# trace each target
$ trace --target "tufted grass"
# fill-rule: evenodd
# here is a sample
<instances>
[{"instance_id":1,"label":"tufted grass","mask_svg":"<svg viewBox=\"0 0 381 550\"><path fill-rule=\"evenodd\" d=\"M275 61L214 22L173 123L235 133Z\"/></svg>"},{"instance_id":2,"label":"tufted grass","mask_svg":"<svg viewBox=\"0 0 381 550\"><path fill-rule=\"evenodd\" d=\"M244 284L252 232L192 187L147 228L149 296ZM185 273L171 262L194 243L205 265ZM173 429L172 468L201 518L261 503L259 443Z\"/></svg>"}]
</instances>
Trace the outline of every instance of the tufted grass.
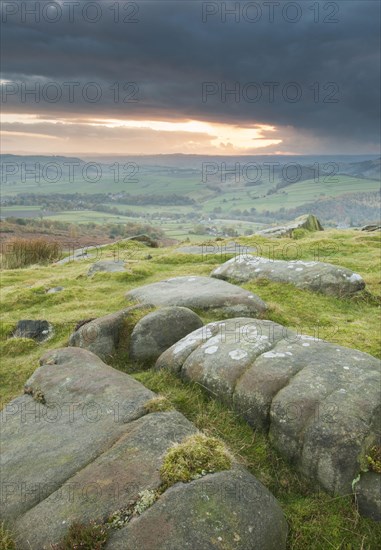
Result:
<instances>
[{"instance_id":1,"label":"tufted grass","mask_svg":"<svg viewBox=\"0 0 381 550\"><path fill-rule=\"evenodd\" d=\"M160 475L165 487L169 487L180 482L185 483L207 474L229 469L231 468L232 461L227 450L222 442L217 438L208 436L202 433L198 433L185 438L181 443L177 443L167 451L160 469Z\"/></svg>"},{"instance_id":2,"label":"tufted grass","mask_svg":"<svg viewBox=\"0 0 381 550\"><path fill-rule=\"evenodd\" d=\"M13 238L8 243L0 257L0 264L1 268L5 268L12 269L24 267L38 263L50 263L58 258L60 253L60 248L59 243L53 241L53 240L45 238L28 239L22 238Z\"/></svg>"},{"instance_id":3,"label":"tufted grass","mask_svg":"<svg viewBox=\"0 0 381 550\"><path fill-rule=\"evenodd\" d=\"M16 550L16 546L11 531L8 530L4 522L0 522L0 550Z\"/></svg>"},{"instance_id":4,"label":"tufted grass","mask_svg":"<svg viewBox=\"0 0 381 550\"><path fill-rule=\"evenodd\" d=\"M72 550L76 549L89 550L100 550L104 549L107 542L108 535L108 531L106 527L93 521L87 524L76 522L71 524L67 533L60 543L52 545L52 550Z\"/></svg>"},{"instance_id":5,"label":"tufted grass","mask_svg":"<svg viewBox=\"0 0 381 550\"><path fill-rule=\"evenodd\" d=\"M133 257L126 256L128 271L124 273L97 273L92 279L86 276L92 261L74 262L64 265L34 266L1 271L1 314L0 336L1 372L0 397L3 403L22 393L25 382L37 367L39 358L49 349L65 346L77 322L83 319L102 316L126 307L125 293L134 287L181 275L207 275L230 256L224 257L225 241L216 241L222 254L204 257L179 254L170 249L152 249L141 244L133 249ZM277 497L286 515L290 529L288 550L376 550L381 539L381 525L359 516L350 496L334 498L306 482L271 448L265 435L254 431L232 411L216 401L199 385L186 384L170 373L145 370L144 365L130 364L125 351L113 360L113 366L131 374L148 387L162 396L162 400L152 404L153 410L174 406L209 436L222 440L234 456L244 463ZM258 246L262 255L276 259L292 259L319 260L344 266L361 274L367 283L367 291L355 298L339 299L296 289L289 285L259 281L241 286L256 293L268 303L267 318L308 334L313 335L381 357L380 342L381 285L380 274L380 235L349 230L343 231L331 230L305 235L298 235L297 239L280 239L272 240L254 236L237 239L243 245ZM54 324L54 337L40 345L26 339L6 339L19 319L46 319ZM47 295L46 289L62 285L65 291ZM111 248L102 249L102 259L114 257ZM214 314L201 314L205 323L218 319ZM127 322L126 332L132 328Z\"/></svg>"}]
</instances>

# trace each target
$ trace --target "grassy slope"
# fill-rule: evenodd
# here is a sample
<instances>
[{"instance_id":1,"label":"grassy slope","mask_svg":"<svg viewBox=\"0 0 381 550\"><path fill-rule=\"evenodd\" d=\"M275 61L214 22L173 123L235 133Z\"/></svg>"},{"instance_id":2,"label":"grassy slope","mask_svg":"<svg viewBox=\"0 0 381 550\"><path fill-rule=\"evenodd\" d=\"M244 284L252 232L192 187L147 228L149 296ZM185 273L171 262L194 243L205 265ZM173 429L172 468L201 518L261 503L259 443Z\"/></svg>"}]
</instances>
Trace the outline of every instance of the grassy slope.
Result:
<instances>
[{"instance_id":1,"label":"grassy slope","mask_svg":"<svg viewBox=\"0 0 381 550\"><path fill-rule=\"evenodd\" d=\"M115 182L105 176L98 182L90 184L82 179L78 179L71 183L63 180L56 183L42 183L38 185L33 181L26 183L19 182L14 185L1 185L2 197L12 196L21 193L49 194L62 193L82 193L86 194L127 192L132 195L168 195L175 194L188 196L194 199L201 205L204 212L212 212L215 207L220 207L224 213L237 208L244 210L250 205L255 207L258 212L265 210L275 211L282 207L291 208L317 200L321 196L336 197L345 193L355 193L379 190L379 181L342 175L327 177L321 176L318 181L311 180L299 181L282 189L277 193L267 196L267 191L279 182L276 178L273 182L268 174L264 176L262 184L251 187L245 187L245 179L237 183L233 181L221 185L218 181L211 184L220 186L222 192L217 195L206 187L207 183L202 183L202 175L184 174L180 175L168 173L160 174L142 171L137 177L139 182L125 181ZM128 208L137 212L145 211L146 206L128 205L119 205L111 202L111 206L116 206L121 210ZM187 212L193 210L191 206L172 207L168 204L168 211ZM20 206L14 209L25 210L29 208ZM10 211L8 206L3 212ZM159 210L166 210L162 206Z\"/></svg>"},{"instance_id":2,"label":"grassy slope","mask_svg":"<svg viewBox=\"0 0 381 550\"><path fill-rule=\"evenodd\" d=\"M317 181L311 180L301 181L287 187L280 189L278 192L271 195L266 195L267 191L278 182L273 183L267 182L261 185L253 187L240 188L233 185L230 187L229 192L205 202L204 205L204 210L210 212L216 207L220 207L224 213L237 208L243 210L253 205L259 213L265 210L276 211L283 207L286 209L294 208L303 204L314 203L325 194L325 198L339 196L343 194L373 191L378 191L380 186L378 181L346 176L335 176L333 181L325 181L324 177Z\"/></svg>"},{"instance_id":3,"label":"grassy slope","mask_svg":"<svg viewBox=\"0 0 381 550\"><path fill-rule=\"evenodd\" d=\"M2 372L1 397L4 403L20 393L26 380L38 365L38 359L46 349L64 346L76 322L81 319L99 316L125 307L124 293L131 288L172 276L187 274L209 275L210 271L225 259L217 256L203 259L189 255L177 255L170 249L150 249L130 244L120 257L130 259L130 272L120 274L98 274L91 279L86 278L89 262L81 262L58 266L34 266L26 269L3 271L1 304L2 312ZM242 458L252 473L270 488L280 501L290 524L289 548L300 550L333 548L351 550L377 548L381 535L381 526L358 516L349 498L333 498L317 490L301 479L269 446L265 435L254 432L232 412L212 399L198 386L183 383L169 374L138 370L137 367L119 359L114 365L132 374L155 391L165 394L173 404L199 427L223 439L234 453ZM265 282L248 283L242 286L255 292L267 301L270 307L267 317L313 336L319 328L320 337L379 356L379 317L381 305L381 287L379 273L379 236L352 231L325 231L299 240L281 239L272 241L258 237L241 238L242 243L261 246L263 255L267 256L272 249L274 258L305 259L318 259L342 265L360 273L366 281L369 293L354 299L341 300L297 290L291 286ZM5 336L16 321L22 319L47 319L55 325L55 337L45 344L39 345L30 340L6 340ZM64 285L65 291L55 294L46 294L44 289ZM217 318L204 315L204 322ZM102 250L102 258L113 253ZM154 257L150 260L144 259L148 253Z\"/></svg>"},{"instance_id":4,"label":"grassy slope","mask_svg":"<svg viewBox=\"0 0 381 550\"><path fill-rule=\"evenodd\" d=\"M267 196L267 192L277 184L278 180L272 181L268 173L264 172L263 183L253 187L244 187L245 181L237 182L228 182L222 185L217 182L211 184L220 186L221 194L207 188L207 183L202 182L201 167L200 174L174 173L169 172L159 173L144 168L137 176L139 182L125 181L114 182L109 176L103 176L99 182L89 184L81 178L72 183L65 183L64 178L56 183L43 182L39 186L32 180L27 183L18 182L14 185L0 185L1 194L4 198L20 193L50 194L61 193L116 193L124 191L132 195L152 195L175 194L188 196L196 200L198 206L175 206L170 204L166 206L148 205L124 205L116 202L104 203L110 207L117 207L122 215L118 215L90 210L63 211L56 214L43 214L44 218L72 223L84 223L88 222L122 224L150 218L160 213L160 217L164 219L174 213L184 216L184 219L160 222L163 229L168 237L182 239L189 235L189 231L198 222L196 217L193 221L185 218L186 214L197 213L198 217L211 215L214 220L210 223L220 229L227 225L234 227L239 226L239 234L244 234L248 230L255 231L261 224L228 220L236 209L243 211L254 207L259 214L265 211L275 212L282 208L288 209L315 202L320 198L338 197L344 193L355 193L379 190L379 181L348 176L320 176L319 180L300 181L280 190L276 193ZM3 215L7 214L19 217L33 214L38 217L41 211L39 206L14 206L2 208ZM133 218L123 215L127 211L134 212L138 218ZM220 208L219 219L215 218L213 212L215 208Z\"/></svg>"}]
</instances>

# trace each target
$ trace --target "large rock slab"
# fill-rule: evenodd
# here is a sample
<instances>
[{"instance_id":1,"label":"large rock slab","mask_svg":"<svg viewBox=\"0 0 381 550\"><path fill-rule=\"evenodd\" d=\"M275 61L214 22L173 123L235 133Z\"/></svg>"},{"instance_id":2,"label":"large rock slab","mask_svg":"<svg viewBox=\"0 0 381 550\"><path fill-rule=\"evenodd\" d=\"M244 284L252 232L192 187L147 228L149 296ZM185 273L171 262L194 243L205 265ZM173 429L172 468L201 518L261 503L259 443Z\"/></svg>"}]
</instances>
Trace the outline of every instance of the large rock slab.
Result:
<instances>
[{"instance_id":1,"label":"large rock slab","mask_svg":"<svg viewBox=\"0 0 381 550\"><path fill-rule=\"evenodd\" d=\"M234 465L232 469L208 475L188 484L178 484L167 491L162 484L160 469L167 451L175 444L197 432L196 427L177 411L147 413L149 401L157 396L129 376L106 365L91 352L78 348L65 348L49 352L41 359L41 365L27 382L25 395L12 401L3 411L1 436L2 486L0 519L7 521L15 535L17 548L21 550L47 550L60 543L73 522L107 524L111 536L106 548L132 548L142 550L192 548L222 548L221 543L229 544L229 548L248 550L254 547L284 549L288 526L276 500L245 468Z\"/></svg>"},{"instance_id":2,"label":"large rock slab","mask_svg":"<svg viewBox=\"0 0 381 550\"><path fill-rule=\"evenodd\" d=\"M298 260L292 261L274 260L252 255L241 255L227 261L212 272L211 276L223 280L233 280L239 282L244 282L262 278L277 282L292 284L298 288L340 297L349 296L365 288L365 283L362 277L348 269L331 264L315 261L306 261Z\"/></svg>"},{"instance_id":3,"label":"large rock slab","mask_svg":"<svg viewBox=\"0 0 381 550\"><path fill-rule=\"evenodd\" d=\"M248 318L236 318L215 323L211 323L182 339L159 357L155 368L166 368L178 373L185 379L200 383L214 395L232 407L256 429L268 431L274 446L306 476L333 494L349 494L352 490L352 482L358 475L369 446L379 440L381 408L380 396L381 372L381 361L365 353L326 342L310 336L297 334L275 323Z\"/></svg>"},{"instance_id":4,"label":"large rock slab","mask_svg":"<svg viewBox=\"0 0 381 550\"><path fill-rule=\"evenodd\" d=\"M188 308L174 306L160 309L150 313L144 317L135 325L130 338L130 356L133 360L148 363L153 363L168 348L188 334L203 326L203 322L200 317Z\"/></svg>"},{"instance_id":5,"label":"large rock slab","mask_svg":"<svg viewBox=\"0 0 381 550\"><path fill-rule=\"evenodd\" d=\"M65 348L47 352L42 358L41 365L26 383L26 394L11 401L2 411L1 424L1 463L2 483L1 516L10 522L34 506L43 498L54 492L66 481L116 442L125 430L125 424L145 414L144 404L156 395L129 376L105 364L91 352L78 348Z\"/></svg>"},{"instance_id":6,"label":"large rock slab","mask_svg":"<svg viewBox=\"0 0 381 550\"><path fill-rule=\"evenodd\" d=\"M141 516L110 537L106 550L219 550L223 549L236 550L270 550L286 548L287 525L281 510L274 498L265 487L246 471L238 468L207 476L187 484L178 484L164 493L156 503Z\"/></svg>"},{"instance_id":7,"label":"large rock slab","mask_svg":"<svg viewBox=\"0 0 381 550\"><path fill-rule=\"evenodd\" d=\"M257 252L257 248L234 242L222 243L218 241L213 243L197 245L192 245L184 246L174 249L175 252L187 254L198 255L204 257L212 255L216 255L221 257L221 259L227 259L228 257Z\"/></svg>"},{"instance_id":8,"label":"large rock slab","mask_svg":"<svg viewBox=\"0 0 381 550\"><path fill-rule=\"evenodd\" d=\"M183 306L195 310L220 311L227 315L236 316L250 315L257 316L263 313L267 308L266 304L256 295L237 286L226 282L207 277L191 276L177 277L136 288L128 292L126 296L129 300L134 300L142 304L148 304L156 306Z\"/></svg>"},{"instance_id":9,"label":"large rock slab","mask_svg":"<svg viewBox=\"0 0 381 550\"><path fill-rule=\"evenodd\" d=\"M373 224L369 224L364 226L359 229L362 231L367 231L371 232L376 231L381 231L381 223L377 223Z\"/></svg>"},{"instance_id":10,"label":"large rock slab","mask_svg":"<svg viewBox=\"0 0 381 550\"><path fill-rule=\"evenodd\" d=\"M86 260L92 260L97 258L97 246L88 246L82 248L71 251L69 255L53 263L57 265L63 265L72 262ZM89 249L95 251L95 253L88 253ZM109 245L104 245L107 246Z\"/></svg>"},{"instance_id":11,"label":"large rock slab","mask_svg":"<svg viewBox=\"0 0 381 550\"><path fill-rule=\"evenodd\" d=\"M44 546L50 548L49 544L57 544L65 534L68 528L74 521L86 523L92 520L103 521L107 519L119 510L127 507L129 503L138 501L140 491L158 489L161 483L159 472L164 454L174 443L179 442L184 438L197 432L196 428L180 412L170 412L150 414L126 425L123 435L113 446L73 476L56 491L23 515L16 523L15 530L20 542L18 546L19 550L41 550Z\"/></svg>"},{"instance_id":12,"label":"large rock slab","mask_svg":"<svg viewBox=\"0 0 381 550\"><path fill-rule=\"evenodd\" d=\"M256 232L255 234L271 238L276 237L293 237L293 232L297 229L304 229L312 232L316 231L320 231L324 230L320 222L316 216L310 214L308 215L303 215L297 218L292 222L279 226L270 227Z\"/></svg>"},{"instance_id":13,"label":"large rock slab","mask_svg":"<svg viewBox=\"0 0 381 550\"><path fill-rule=\"evenodd\" d=\"M135 304L135 306L124 308L123 310L94 319L81 325L69 338L69 346L83 348L88 350L95 354L103 360L106 360L116 352L119 346L121 335L125 321L132 312L141 307Z\"/></svg>"},{"instance_id":14,"label":"large rock slab","mask_svg":"<svg viewBox=\"0 0 381 550\"><path fill-rule=\"evenodd\" d=\"M93 264L90 268L87 275L92 276L98 272L106 272L110 273L121 272L126 272L125 261L123 260L102 260Z\"/></svg>"},{"instance_id":15,"label":"large rock slab","mask_svg":"<svg viewBox=\"0 0 381 550\"><path fill-rule=\"evenodd\" d=\"M117 249L119 245L131 240L134 241L140 242L150 247L157 248L159 245L157 241L145 234L140 234L104 244L101 244L85 246L70 251L68 256L57 261L55 264L62 265L73 261L90 260L100 260L102 256L102 249L106 247L113 247ZM131 251L130 250L127 257L131 257Z\"/></svg>"}]
</instances>

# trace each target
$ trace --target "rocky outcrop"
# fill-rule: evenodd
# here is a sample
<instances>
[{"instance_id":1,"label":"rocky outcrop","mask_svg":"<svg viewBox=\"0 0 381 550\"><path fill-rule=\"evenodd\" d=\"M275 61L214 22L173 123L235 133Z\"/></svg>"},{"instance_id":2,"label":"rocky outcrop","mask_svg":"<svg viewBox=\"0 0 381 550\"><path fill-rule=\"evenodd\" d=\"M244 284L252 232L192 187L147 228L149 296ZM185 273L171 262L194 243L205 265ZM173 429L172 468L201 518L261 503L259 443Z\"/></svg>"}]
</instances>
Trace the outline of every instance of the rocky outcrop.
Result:
<instances>
[{"instance_id":1,"label":"rocky outcrop","mask_svg":"<svg viewBox=\"0 0 381 550\"><path fill-rule=\"evenodd\" d=\"M14 533L18 550L40 550L56 547L74 523L86 524L91 521L107 526L108 540L107 549L174 550L180 548L220 549L227 546L235 550L286 548L287 524L278 503L265 487L244 468L227 462L222 471L213 471L187 483L178 483L170 488L162 482L160 473L165 457L175 444L198 433L196 427L177 411L147 413L152 402L157 396L131 377L108 366L92 353L81 348L65 348L48 352L41 360L41 365L27 382L24 395L15 399L6 406L2 413L1 448L2 493L1 504L1 520L6 520Z\"/></svg>"},{"instance_id":2,"label":"rocky outcrop","mask_svg":"<svg viewBox=\"0 0 381 550\"><path fill-rule=\"evenodd\" d=\"M380 400L381 362L368 354L326 342L307 335L299 335L276 323L249 318L237 318L209 324L179 341L159 357L155 368L164 368L179 373L182 378L198 383L236 410L253 428L267 431L276 449L305 475L331 493L343 495L352 492L352 483L363 467L363 460L369 446L379 440L381 405Z\"/></svg>"},{"instance_id":3,"label":"rocky outcrop","mask_svg":"<svg viewBox=\"0 0 381 550\"><path fill-rule=\"evenodd\" d=\"M331 264L315 261L306 261L298 260L292 261L274 260L256 256L242 255L229 260L214 270L210 276L224 280L233 280L239 282L244 282L262 278L281 283L290 283L298 288L340 297L350 296L364 289L365 283L362 277L348 269Z\"/></svg>"},{"instance_id":4,"label":"rocky outcrop","mask_svg":"<svg viewBox=\"0 0 381 550\"><path fill-rule=\"evenodd\" d=\"M256 232L255 234L260 235L264 237L292 237L295 230L300 229L304 229L311 232L324 230L319 220L314 215L311 214L307 215L303 215L297 218L292 222L285 224L281 226L276 226L264 229Z\"/></svg>"},{"instance_id":5,"label":"rocky outcrop","mask_svg":"<svg viewBox=\"0 0 381 550\"><path fill-rule=\"evenodd\" d=\"M16 523L16 530L22 539L27 534L26 540L34 550L43 548L47 542L58 543L65 534L69 526L75 521L87 524L92 520L102 521L117 515L119 510L127 507L130 502L137 502L140 492L157 490L161 484L159 472L163 456L173 444L196 432L195 427L182 415L175 411L147 415L125 425L121 437L97 457L77 472L57 489L22 516ZM21 549L29 550L30 546L25 543L20 545Z\"/></svg>"},{"instance_id":6,"label":"rocky outcrop","mask_svg":"<svg viewBox=\"0 0 381 550\"><path fill-rule=\"evenodd\" d=\"M250 315L259 317L267 308L266 304L256 295L239 287L226 282L207 277L189 276L185 277L176 277L130 290L126 295L127 299L143 304L158 306L183 306L192 310L217 311L226 315L235 316Z\"/></svg>"}]
</instances>

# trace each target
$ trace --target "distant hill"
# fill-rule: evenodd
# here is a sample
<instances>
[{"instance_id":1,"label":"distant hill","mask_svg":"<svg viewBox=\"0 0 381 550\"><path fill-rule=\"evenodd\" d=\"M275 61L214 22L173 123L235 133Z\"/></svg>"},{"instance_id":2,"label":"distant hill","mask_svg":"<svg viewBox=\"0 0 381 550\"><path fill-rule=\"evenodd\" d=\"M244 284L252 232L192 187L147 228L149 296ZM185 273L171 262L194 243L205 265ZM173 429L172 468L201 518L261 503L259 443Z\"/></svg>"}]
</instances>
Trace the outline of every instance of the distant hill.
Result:
<instances>
[{"instance_id":1,"label":"distant hill","mask_svg":"<svg viewBox=\"0 0 381 550\"><path fill-rule=\"evenodd\" d=\"M45 217L73 223L106 223L150 222L161 225L168 235L175 237L192 234L195 225L205 234L224 235L240 222L239 232L244 233L253 230L253 224L262 226L283 220L290 220L303 213L314 213L326 224L333 226L340 224L360 225L378 217L379 200L380 158L376 156L238 156L163 155L83 158L76 157L9 155L0 155L2 217Z\"/></svg>"}]
</instances>

